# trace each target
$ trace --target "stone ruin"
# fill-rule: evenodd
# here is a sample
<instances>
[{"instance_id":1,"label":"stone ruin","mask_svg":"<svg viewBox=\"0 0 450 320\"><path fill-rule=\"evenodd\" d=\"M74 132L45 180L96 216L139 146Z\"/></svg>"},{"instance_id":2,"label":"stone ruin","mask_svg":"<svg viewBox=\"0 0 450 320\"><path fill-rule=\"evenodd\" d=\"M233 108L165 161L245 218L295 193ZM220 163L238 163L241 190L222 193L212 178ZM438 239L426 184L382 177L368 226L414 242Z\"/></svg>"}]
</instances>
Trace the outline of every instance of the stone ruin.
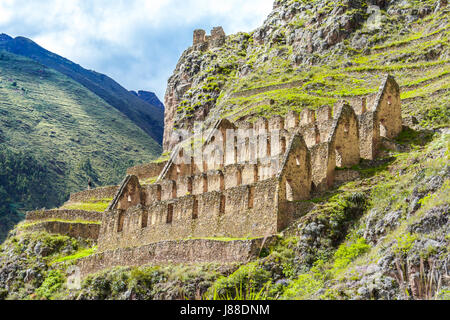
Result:
<instances>
[{"instance_id":1,"label":"stone ruin","mask_svg":"<svg viewBox=\"0 0 450 320\"><path fill-rule=\"evenodd\" d=\"M386 75L378 92L374 95L349 101L341 101L333 107L324 106L316 110L305 109L299 113L291 111L285 117L275 116L270 119L260 118L254 123L243 121L231 122L226 119L218 120L211 131L222 133L223 140L216 140L214 134L207 135L196 147L209 156L198 158L184 151L189 144L179 143L174 149L169 160L161 164L130 168L127 176L118 188L114 189L115 195L102 217L97 241L100 253L81 260L79 264L85 274L116 265L137 265L149 263L213 261L219 262L246 261L257 254L256 246L261 247L295 220L305 214L304 206L311 193L325 191L333 186L338 168L348 168L359 163L361 159L373 160L377 156L383 138L393 139L402 131L400 89L393 77ZM230 136L226 133L246 130L254 134ZM141 184L143 180L160 173L153 183ZM217 242L214 238L227 238L235 240ZM222 152L218 152L217 145L221 146Z\"/></svg>"},{"instance_id":2,"label":"stone ruin","mask_svg":"<svg viewBox=\"0 0 450 320\"><path fill-rule=\"evenodd\" d=\"M193 47L201 51L206 51L209 49L220 47L224 45L226 39L226 35L222 27L214 27L211 31L211 35L206 35L205 30L200 29L194 30L193 37Z\"/></svg>"}]
</instances>

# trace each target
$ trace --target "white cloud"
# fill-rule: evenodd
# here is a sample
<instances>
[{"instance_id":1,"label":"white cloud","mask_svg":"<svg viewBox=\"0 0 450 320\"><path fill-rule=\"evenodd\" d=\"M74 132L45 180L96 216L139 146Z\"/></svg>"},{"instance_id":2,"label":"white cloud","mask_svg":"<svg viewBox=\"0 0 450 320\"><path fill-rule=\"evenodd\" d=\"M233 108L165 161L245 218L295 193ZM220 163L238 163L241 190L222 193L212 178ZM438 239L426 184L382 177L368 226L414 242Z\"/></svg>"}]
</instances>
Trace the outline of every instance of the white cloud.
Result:
<instances>
[{"instance_id":1,"label":"white cloud","mask_svg":"<svg viewBox=\"0 0 450 320\"><path fill-rule=\"evenodd\" d=\"M11 9L10 10L10 6L13 1L14 0L5 0L1 2L0 3L0 25L3 24L8 23L11 19L13 15L13 13Z\"/></svg>"},{"instance_id":2,"label":"white cloud","mask_svg":"<svg viewBox=\"0 0 450 320\"><path fill-rule=\"evenodd\" d=\"M230 0L224 1L196 0L62 0L0 0L0 31L15 36L21 35L30 38L47 49L91 69L107 74L127 88L134 89L155 90L162 100L167 80L176 64L180 54L191 42L193 29L200 28L208 30L214 26L221 25L228 34L240 31L250 31L260 25L271 10L273 0Z\"/></svg>"}]
</instances>

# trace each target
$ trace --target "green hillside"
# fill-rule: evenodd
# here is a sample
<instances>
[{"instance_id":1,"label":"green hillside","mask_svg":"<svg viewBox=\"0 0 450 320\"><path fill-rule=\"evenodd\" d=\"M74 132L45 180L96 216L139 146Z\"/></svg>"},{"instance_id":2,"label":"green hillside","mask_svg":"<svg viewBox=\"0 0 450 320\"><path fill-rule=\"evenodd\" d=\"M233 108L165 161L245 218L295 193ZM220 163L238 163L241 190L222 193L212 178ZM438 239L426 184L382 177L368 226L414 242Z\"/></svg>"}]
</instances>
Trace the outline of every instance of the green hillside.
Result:
<instances>
[{"instance_id":1,"label":"green hillside","mask_svg":"<svg viewBox=\"0 0 450 320\"><path fill-rule=\"evenodd\" d=\"M41 47L31 40L24 37L20 37L12 38L4 34L0 35L0 49L15 54L29 58L43 65L58 71L79 83L107 102L110 105L124 114L151 137L159 143L162 141L163 131L164 112L161 108L144 101L124 88L114 80L103 74L98 73L94 71L85 69L79 65L65 58L51 52Z\"/></svg>"},{"instance_id":2,"label":"green hillside","mask_svg":"<svg viewBox=\"0 0 450 320\"><path fill-rule=\"evenodd\" d=\"M88 177L91 177L95 185L105 185L118 183L123 176L126 168L132 164L147 161L158 156L161 151L160 146L141 129L124 115L90 91L73 80L62 74L26 58L0 50L0 158L2 166L0 173L1 185L8 195L15 208L29 209L39 207L54 207L66 200L69 193L86 188ZM34 179L28 171L26 163L31 163L43 173ZM15 180L24 171L23 178L19 181ZM21 181L31 182L20 186ZM28 200L29 194L34 194L33 198ZM5 203L4 196L0 201Z\"/></svg>"}]
</instances>

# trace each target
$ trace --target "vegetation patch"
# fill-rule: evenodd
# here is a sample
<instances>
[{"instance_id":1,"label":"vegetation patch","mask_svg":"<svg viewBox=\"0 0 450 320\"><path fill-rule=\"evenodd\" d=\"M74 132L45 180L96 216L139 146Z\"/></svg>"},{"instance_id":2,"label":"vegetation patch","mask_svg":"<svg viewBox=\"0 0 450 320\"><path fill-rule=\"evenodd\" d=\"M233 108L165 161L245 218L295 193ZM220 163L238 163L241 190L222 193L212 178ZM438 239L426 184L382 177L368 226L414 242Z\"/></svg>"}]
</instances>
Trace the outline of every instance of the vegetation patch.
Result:
<instances>
[{"instance_id":1,"label":"vegetation patch","mask_svg":"<svg viewBox=\"0 0 450 320\"><path fill-rule=\"evenodd\" d=\"M112 200L112 198L108 198L108 199L97 200L88 202L70 203L63 206L59 209L77 210L92 211L99 212L103 212L105 211Z\"/></svg>"}]
</instances>

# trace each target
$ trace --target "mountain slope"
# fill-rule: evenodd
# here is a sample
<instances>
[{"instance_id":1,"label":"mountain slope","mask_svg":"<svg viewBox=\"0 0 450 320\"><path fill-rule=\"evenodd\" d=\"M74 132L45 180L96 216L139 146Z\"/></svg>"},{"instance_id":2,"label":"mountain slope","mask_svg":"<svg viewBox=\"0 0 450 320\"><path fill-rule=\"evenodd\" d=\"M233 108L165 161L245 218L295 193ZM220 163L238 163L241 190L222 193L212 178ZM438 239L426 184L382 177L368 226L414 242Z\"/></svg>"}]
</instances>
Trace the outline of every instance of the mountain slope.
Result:
<instances>
[{"instance_id":1,"label":"mountain slope","mask_svg":"<svg viewBox=\"0 0 450 320\"><path fill-rule=\"evenodd\" d=\"M0 36L0 48L9 52L30 58L50 68L52 68L66 75L84 86L100 97L112 106L126 115L150 136L160 144L162 140L163 130L163 118L164 112L158 107L152 105L135 96L112 79L105 75L89 70L84 69L80 65L76 64L41 47L29 39L21 37L12 38L6 35Z\"/></svg>"},{"instance_id":2,"label":"mountain slope","mask_svg":"<svg viewBox=\"0 0 450 320\"><path fill-rule=\"evenodd\" d=\"M163 104L156 95L155 93L147 91L141 90L137 91L139 92L131 91L131 93L132 93L140 98L145 101L152 105L157 107L164 111L164 106Z\"/></svg>"},{"instance_id":3,"label":"mountain slope","mask_svg":"<svg viewBox=\"0 0 450 320\"><path fill-rule=\"evenodd\" d=\"M2 149L8 157L11 169L3 163L2 170L11 170L4 177L13 182L19 174L12 168L23 162L24 157L21 152L32 158L31 162L45 171L43 177L35 181L35 191L17 187L15 191L19 196L12 197L14 203L18 202L21 208L30 209L42 206L51 207L56 206L66 199L69 192L84 189L87 183L87 178L91 177L96 185L114 184L119 182L128 166L133 163L145 162L158 156L161 150L160 146L141 129L123 114L87 89L67 76L27 58L0 50L0 138ZM13 188L6 188L5 181L2 185L7 189L9 195L13 196ZM46 189L39 189L39 185L51 186L50 191ZM30 199L26 199L30 192L35 195Z\"/></svg>"}]
</instances>

